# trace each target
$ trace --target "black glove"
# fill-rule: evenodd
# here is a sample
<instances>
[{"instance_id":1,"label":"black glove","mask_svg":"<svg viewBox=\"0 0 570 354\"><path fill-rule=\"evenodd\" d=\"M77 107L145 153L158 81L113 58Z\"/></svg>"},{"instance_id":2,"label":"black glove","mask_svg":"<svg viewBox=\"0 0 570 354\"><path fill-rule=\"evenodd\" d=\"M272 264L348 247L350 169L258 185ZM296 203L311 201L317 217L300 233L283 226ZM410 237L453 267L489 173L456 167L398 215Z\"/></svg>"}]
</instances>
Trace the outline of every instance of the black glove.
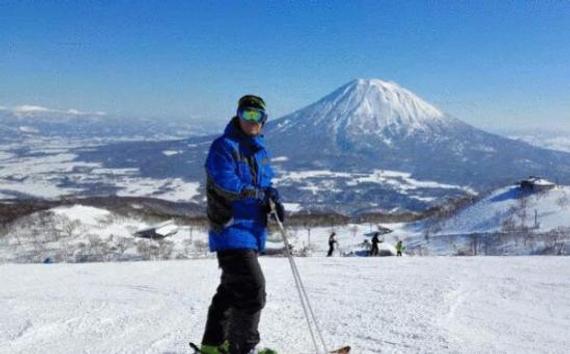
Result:
<instances>
[{"instance_id":1,"label":"black glove","mask_svg":"<svg viewBox=\"0 0 570 354\"><path fill-rule=\"evenodd\" d=\"M281 222L284 222L285 216L285 210L280 198L279 192L274 187L268 187L264 189L257 188L251 187L246 187L241 192L241 197L246 198L253 198L259 201L261 204L265 206L267 213L271 213L271 209L270 202L271 200L275 205L275 210L278 217Z\"/></svg>"},{"instance_id":2,"label":"black glove","mask_svg":"<svg viewBox=\"0 0 570 354\"><path fill-rule=\"evenodd\" d=\"M277 216L281 222L284 222L285 216L285 209L281 201L280 196L278 190L273 187L268 187L264 190L265 194L265 202L267 206L269 212L271 212L270 201L272 201L275 205L275 209Z\"/></svg>"},{"instance_id":3,"label":"black glove","mask_svg":"<svg viewBox=\"0 0 570 354\"><path fill-rule=\"evenodd\" d=\"M266 204L267 202L268 204L271 199L275 204L280 203L280 195L278 191L278 190L273 187L268 187L264 189L264 194Z\"/></svg>"}]
</instances>

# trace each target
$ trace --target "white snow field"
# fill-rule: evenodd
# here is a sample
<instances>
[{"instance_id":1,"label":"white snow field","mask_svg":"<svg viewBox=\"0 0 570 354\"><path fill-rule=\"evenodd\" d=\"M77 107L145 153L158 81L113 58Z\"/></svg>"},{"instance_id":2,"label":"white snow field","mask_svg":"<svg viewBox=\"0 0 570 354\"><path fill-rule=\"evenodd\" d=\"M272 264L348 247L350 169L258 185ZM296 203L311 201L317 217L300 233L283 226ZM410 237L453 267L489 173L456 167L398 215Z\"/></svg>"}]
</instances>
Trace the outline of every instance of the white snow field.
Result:
<instances>
[{"instance_id":1,"label":"white snow field","mask_svg":"<svg viewBox=\"0 0 570 354\"><path fill-rule=\"evenodd\" d=\"M199 197L200 182L187 182L179 178L166 178L160 179L138 176L139 168L105 168L99 163L84 162L75 160L78 156L70 151L81 147L85 149L98 145L90 141L60 141L48 143L42 140L29 142L29 147L26 142L12 145L0 144L0 199L17 199L17 194L49 199L56 199L62 196L80 194L83 190L79 188L63 187L64 181L69 180L74 182L89 183L103 182L112 184L118 188L116 195L120 196L151 197L172 201L187 201ZM38 154L22 157L9 152L17 149L23 146ZM178 154L179 151L169 151L162 151L166 158Z\"/></svg>"},{"instance_id":2,"label":"white snow field","mask_svg":"<svg viewBox=\"0 0 570 354\"><path fill-rule=\"evenodd\" d=\"M312 257L296 259L325 338L331 348L345 344L352 345L354 354L384 353L567 353L570 346L570 257L395 257L373 258ZM190 353L187 341L200 341L210 299L218 282L219 273L215 259L151 262L29 265L0 264L0 353ZM261 258L267 281L268 302L261 319L262 345L275 348L284 354L314 353L298 300L287 260L283 258Z\"/></svg>"}]
</instances>

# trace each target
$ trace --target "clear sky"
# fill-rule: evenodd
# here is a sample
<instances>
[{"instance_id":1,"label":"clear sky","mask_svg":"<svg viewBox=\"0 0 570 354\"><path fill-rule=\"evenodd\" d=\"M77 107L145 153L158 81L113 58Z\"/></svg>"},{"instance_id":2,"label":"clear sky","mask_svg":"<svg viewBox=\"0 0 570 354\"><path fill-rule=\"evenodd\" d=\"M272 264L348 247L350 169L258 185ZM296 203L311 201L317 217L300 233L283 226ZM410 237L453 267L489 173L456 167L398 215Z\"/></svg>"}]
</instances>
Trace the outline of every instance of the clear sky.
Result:
<instances>
[{"instance_id":1,"label":"clear sky","mask_svg":"<svg viewBox=\"0 0 570 354\"><path fill-rule=\"evenodd\" d=\"M84 111L102 111L119 115L191 119L203 119L209 123L225 121L233 113L237 99L244 93L256 93L266 98L272 116L277 117L307 105L354 78L376 78L395 81L444 110L476 126L486 128L563 127L570 130L570 1L165 1L39 1L0 1L0 107L33 104L59 109L75 108Z\"/></svg>"}]
</instances>

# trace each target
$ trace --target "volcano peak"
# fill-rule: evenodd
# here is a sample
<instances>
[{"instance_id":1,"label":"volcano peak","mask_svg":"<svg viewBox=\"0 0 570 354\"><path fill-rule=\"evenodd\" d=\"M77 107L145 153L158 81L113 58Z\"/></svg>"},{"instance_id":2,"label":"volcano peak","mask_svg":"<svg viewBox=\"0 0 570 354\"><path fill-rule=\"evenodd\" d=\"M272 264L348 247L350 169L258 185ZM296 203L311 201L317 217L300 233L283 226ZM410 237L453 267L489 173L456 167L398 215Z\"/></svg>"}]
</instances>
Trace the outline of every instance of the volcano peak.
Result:
<instances>
[{"instance_id":1,"label":"volcano peak","mask_svg":"<svg viewBox=\"0 0 570 354\"><path fill-rule=\"evenodd\" d=\"M393 122L397 120L404 123L411 123L419 121L434 119L438 120L444 116L444 113L434 106L428 103L410 91L391 81L385 81L378 79L356 79L345 85L342 95L358 105L354 109L354 113L359 114L372 115L387 123Z\"/></svg>"}]
</instances>

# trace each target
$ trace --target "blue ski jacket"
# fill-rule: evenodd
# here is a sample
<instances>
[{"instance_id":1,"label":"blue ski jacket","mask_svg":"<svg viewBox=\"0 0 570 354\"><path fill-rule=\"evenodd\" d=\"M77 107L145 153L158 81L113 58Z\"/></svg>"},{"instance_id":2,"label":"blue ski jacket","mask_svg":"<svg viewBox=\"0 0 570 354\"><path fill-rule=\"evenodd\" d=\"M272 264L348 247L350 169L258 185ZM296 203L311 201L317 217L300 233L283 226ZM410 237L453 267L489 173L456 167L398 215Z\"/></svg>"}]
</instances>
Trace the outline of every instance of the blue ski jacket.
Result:
<instances>
[{"instance_id":1,"label":"blue ski jacket","mask_svg":"<svg viewBox=\"0 0 570 354\"><path fill-rule=\"evenodd\" d=\"M256 191L270 186L273 173L270 163L270 157L264 146L263 135L252 137L242 132L239 126L238 118L234 117L227 126L223 135L212 142L205 165L207 178L206 188L207 192L207 213L210 224L209 239L209 247L212 252L234 249L252 249L260 252L264 250L267 236L267 206L252 196Z\"/></svg>"}]
</instances>

